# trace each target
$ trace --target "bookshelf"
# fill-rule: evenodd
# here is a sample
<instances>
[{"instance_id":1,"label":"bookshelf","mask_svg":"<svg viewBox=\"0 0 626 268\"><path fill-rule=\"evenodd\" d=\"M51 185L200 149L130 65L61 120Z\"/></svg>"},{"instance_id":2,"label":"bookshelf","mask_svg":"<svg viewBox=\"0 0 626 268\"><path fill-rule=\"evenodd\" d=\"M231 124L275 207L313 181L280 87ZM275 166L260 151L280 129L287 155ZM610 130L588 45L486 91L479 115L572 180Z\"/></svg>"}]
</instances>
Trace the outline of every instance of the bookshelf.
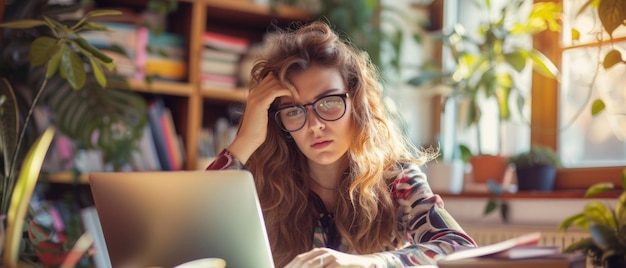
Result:
<instances>
[{"instance_id":1,"label":"bookshelf","mask_svg":"<svg viewBox=\"0 0 626 268\"><path fill-rule=\"evenodd\" d=\"M227 114L227 109L233 105L244 103L248 92L244 87L228 90L201 86L201 54L203 47L202 37L205 32L211 31L248 39L252 43L261 41L270 24L274 23L280 26L286 26L293 22L301 22L310 19L311 15L306 11L286 6L278 6L272 9L269 5L256 3L252 0L179 0L177 10L168 16L167 30L183 36L185 41L187 77L184 81L176 82L166 82L158 81L148 84L144 81L133 79L129 80L130 88L138 92L162 96L173 113L176 130L182 138L185 152L184 170L196 170L199 135L200 129L216 119L220 115ZM123 8L139 12L146 9L148 0L96 0L97 8ZM51 176L49 181L67 183L72 181L67 175ZM82 178L79 182L86 183Z\"/></svg>"}]
</instances>

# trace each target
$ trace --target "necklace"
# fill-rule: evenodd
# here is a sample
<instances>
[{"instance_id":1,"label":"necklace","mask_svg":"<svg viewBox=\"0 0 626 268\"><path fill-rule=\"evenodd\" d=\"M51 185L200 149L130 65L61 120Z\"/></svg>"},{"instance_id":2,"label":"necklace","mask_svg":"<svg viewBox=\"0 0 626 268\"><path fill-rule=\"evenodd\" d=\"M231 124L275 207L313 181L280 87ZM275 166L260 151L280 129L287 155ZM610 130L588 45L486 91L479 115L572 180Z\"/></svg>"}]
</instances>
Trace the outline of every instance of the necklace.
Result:
<instances>
[{"instance_id":1,"label":"necklace","mask_svg":"<svg viewBox=\"0 0 626 268\"><path fill-rule=\"evenodd\" d=\"M310 180L316 185L324 190L331 191L337 191L337 188L330 188L323 186L316 181L315 179L311 178Z\"/></svg>"}]
</instances>

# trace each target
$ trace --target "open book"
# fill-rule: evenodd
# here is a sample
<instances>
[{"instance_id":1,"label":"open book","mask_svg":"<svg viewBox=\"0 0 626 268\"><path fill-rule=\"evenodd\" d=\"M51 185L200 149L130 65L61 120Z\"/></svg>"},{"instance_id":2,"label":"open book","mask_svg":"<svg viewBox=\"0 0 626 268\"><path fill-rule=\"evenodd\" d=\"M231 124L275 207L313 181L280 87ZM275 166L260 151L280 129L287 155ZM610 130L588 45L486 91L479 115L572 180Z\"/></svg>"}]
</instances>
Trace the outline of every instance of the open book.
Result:
<instances>
[{"instance_id":1,"label":"open book","mask_svg":"<svg viewBox=\"0 0 626 268\"><path fill-rule=\"evenodd\" d=\"M447 261L457 260L476 257L487 256L499 258L507 258L512 259L536 257L549 255L559 253L559 248L555 246L554 247L538 246L541 236L541 232L533 232L494 244L472 248L463 249L450 254L443 259Z\"/></svg>"},{"instance_id":2,"label":"open book","mask_svg":"<svg viewBox=\"0 0 626 268\"><path fill-rule=\"evenodd\" d=\"M437 262L438 268L482 268L503 267L512 268L525 267L542 268L546 267L553 268L585 268L585 256L581 254L567 254L561 253L559 247L553 246L538 246L541 236L541 232L533 232L497 243L489 245L472 248L462 249L450 254Z\"/></svg>"}]
</instances>

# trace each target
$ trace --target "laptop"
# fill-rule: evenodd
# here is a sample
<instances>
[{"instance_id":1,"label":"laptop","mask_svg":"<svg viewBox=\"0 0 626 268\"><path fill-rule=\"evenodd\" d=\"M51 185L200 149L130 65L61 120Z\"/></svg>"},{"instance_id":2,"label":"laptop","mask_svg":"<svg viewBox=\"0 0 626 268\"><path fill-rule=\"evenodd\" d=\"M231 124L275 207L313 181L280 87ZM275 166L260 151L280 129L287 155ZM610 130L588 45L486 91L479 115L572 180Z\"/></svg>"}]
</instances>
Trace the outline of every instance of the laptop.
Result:
<instances>
[{"instance_id":1,"label":"laptop","mask_svg":"<svg viewBox=\"0 0 626 268\"><path fill-rule=\"evenodd\" d=\"M215 171L176 171L89 173L89 183L112 267L173 267L193 260L205 258L223 258L228 268L249 267L274 267L264 222L252 175L248 171L238 170L217 170Z\"/></svg>"}]
</instances>

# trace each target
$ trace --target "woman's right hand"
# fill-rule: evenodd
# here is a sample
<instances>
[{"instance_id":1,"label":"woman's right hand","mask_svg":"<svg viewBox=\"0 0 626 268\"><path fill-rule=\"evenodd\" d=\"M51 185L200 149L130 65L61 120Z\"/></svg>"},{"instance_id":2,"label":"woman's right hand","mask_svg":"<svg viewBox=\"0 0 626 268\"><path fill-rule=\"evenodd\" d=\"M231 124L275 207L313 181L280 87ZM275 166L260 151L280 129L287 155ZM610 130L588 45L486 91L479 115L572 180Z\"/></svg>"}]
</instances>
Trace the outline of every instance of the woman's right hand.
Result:
<instances>
[{"instance_id":1,"label":"woman's right hand","mask_svg":"<svg viewBox=\"0 0 626 268\"><path fill-rule=\"evenodd\" d=\"M249 158L256 149L264 142L267 135L268 119L269 108L273 101L278 97L287 96L291 94L290 90L280 83L273 73L270 73L251 89L246 100L246 105L241 124L238 132L233 142L227 149L242 163L246 163Z\"/></svg>"}]
</instances>

